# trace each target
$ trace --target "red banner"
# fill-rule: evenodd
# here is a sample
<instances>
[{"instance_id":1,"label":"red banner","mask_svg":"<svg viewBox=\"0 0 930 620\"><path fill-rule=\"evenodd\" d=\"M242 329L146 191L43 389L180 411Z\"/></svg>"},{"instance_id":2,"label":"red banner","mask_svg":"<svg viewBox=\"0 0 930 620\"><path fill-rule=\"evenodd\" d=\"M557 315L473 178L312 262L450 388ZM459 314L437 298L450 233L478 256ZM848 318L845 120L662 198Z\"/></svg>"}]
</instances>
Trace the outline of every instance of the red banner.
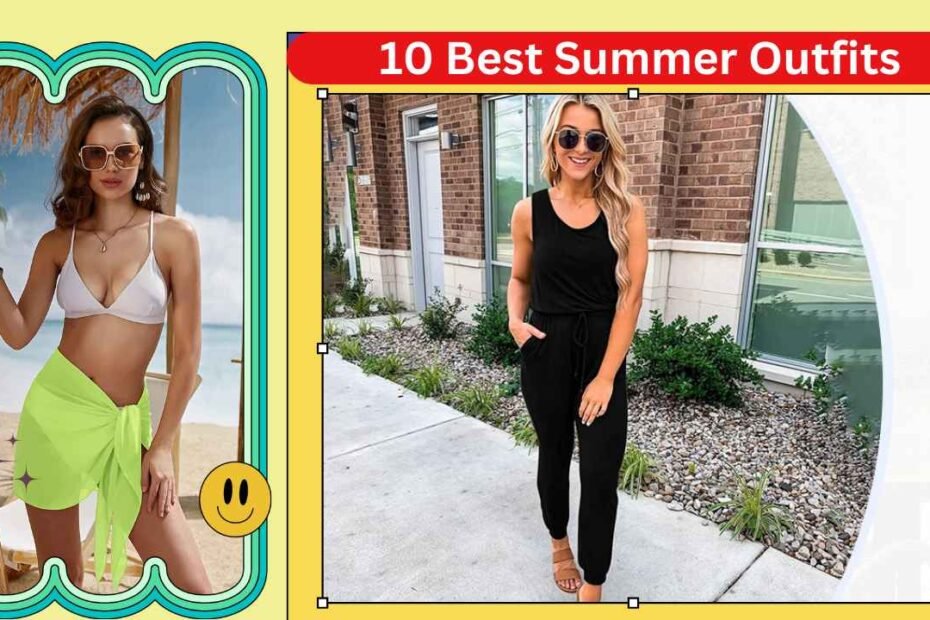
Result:
<instances>
[{"instance_id":1,"label":"red banner","mask_svg":"<svg viewBox=\"0 0 930 620\"><path fill-rule=\"evenodd\" d=\"M293 37L288 48L288 67L299 80L322 86L340 84L447 84L451 85L588 84L794 84L803 85L870 84L930 84L930 32L842 32L820 33L798 32L542 32L312 32Z\"/></svg>"}]
</instances>

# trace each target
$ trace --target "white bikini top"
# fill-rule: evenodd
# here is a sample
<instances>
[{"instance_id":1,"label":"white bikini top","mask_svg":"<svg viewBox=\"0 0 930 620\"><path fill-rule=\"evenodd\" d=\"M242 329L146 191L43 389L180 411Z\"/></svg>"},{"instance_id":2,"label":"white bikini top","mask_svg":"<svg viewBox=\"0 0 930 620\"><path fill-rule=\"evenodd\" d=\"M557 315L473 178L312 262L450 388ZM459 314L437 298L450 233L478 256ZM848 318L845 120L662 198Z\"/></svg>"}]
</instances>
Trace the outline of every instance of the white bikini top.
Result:
<instances>
[{"instance_id":1,"label":"white bikini top","mask_svg":"<svg viewBox=\"0 0 930 620\"><path fill-rule=\"evenodd\" d=\"M64 309L66 318L77 318L101 314L108 314L130 321L149 324L163 323L165 319L168 293L167 286L154 257L154 211L150 215L149 240L150 244L149 253L144 263L133 279L127 284L110 306L104 306L89 290L78 272L74 262L73 253L75 227L72 231L71 244L68 256L59 275L56 294L59 305Z\"/></svg>"}]
</instances>

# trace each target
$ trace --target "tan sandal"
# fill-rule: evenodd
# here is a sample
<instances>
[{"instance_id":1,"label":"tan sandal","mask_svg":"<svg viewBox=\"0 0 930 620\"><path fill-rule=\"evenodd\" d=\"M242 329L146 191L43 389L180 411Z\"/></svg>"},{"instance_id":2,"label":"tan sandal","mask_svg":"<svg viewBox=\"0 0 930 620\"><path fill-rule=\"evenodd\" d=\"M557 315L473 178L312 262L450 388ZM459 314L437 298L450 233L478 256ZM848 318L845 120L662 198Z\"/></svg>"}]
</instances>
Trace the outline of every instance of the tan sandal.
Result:
<instances>
[{"instance_id":1,"label":"tan sandal","mask_svg":"<svg viewBox=\"0 0 930 620\"><path fill-rule=\"evenodd\" d=\"M579 571L573 566L569 567L555 567L554 572L554 580L558 588L564 592L569 593L573 593L578 592L579 588L570 589L562 586L559 582L560 580L577 579L580 583L581 579ZM565 561L575 559L570 547L565 547L552 552L552 560L554 565Z\"/></svg>"}]
</instances>

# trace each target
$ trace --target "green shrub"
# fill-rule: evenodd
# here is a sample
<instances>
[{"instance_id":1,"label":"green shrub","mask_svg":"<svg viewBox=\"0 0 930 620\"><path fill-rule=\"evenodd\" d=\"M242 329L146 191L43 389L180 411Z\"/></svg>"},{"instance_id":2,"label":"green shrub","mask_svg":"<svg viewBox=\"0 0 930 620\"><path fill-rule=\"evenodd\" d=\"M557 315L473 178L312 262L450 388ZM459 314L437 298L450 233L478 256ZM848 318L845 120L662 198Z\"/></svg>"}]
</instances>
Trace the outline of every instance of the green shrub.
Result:
<instances>
[{"instance_id":1,"label":"green shrub","mask_svg":"<svg viewBox=\"0 0 930 620\"><path fill-rule=\"evenodd\" d=\"M365 317L372 316L374 312L372 307L376 299L363 292L356 295L353 302L350 306L354 317Z\"/></svg>"},{"instance_id":2,"label":"green shrub","mask_svg":"<svg viewBox=\"0 0 930 620\"><path fill-rule=\"evenodd\" d=\"M506 304L499 294L495 294L487 304L477 304L472 317L475 323L466 345L466 349L487 364L500 363L507 365L514 365L519 364L520 358L519 350L509 329L509 316Z\"/></svg>"},{"instance_id":3,"label":"green shrub","mask_svg":"<svg viewBox=\"0 0 930 620\"><path fill-rule=\"evenodd\" d=\"M499 385L498 391L503 396L515 396L519 393L521 386L520 367L511 367L510 372L510 377Z\"/></svg>"},{"instance_id":4,"label":"green shrub","mask_svg":"<svg viewBox=\"0 0 930 620\"><path fill-rule=\"evenodd\" d=\"M349 337L339 340L336 345L336 349L343 358L348 361L357 361L363 358L360 341L356 338Z\"/></svg>"},{"instance_id":5,"label":"green shrub","mask_svg":"<svg viewBox=\"0 0 930 620\"><path fill-rule=\"evenodd\" d=\"M802 267L808 267L812 262L812 256L810 252L806 251L801 251L798 255L798 264Z\"/></svg>"},{"instance_id":6,"label":"green shrub","mask_svg":"<svg viewBox=\"0 0 930 620\"><path fill-rule=\"evenodd\" d=\"M451 339L457 335L460 324L456 317L462 306L462 300L457 296L454 302L450 302L437 286L434 294L430 299L426 309L420 314L421 323L427 336L434 340Z\"/></svg>"},{"instance_id":7,"label":"green shrub","mask_svg":"<svg viewBox=\"0 0 930 620\"><path fill-rule=\"evenodd\" d=\"M336 309L339 303L339 297L333 294L326 294L323 298L323 318L331 318L337 315Z\"/></svg>"},{"instance_id":8,"label":"green shrub","mask_svg":"<svg viewBox=\"0 0 930 620\"><path fill-rule=\"evenodd\" d=\"M353 307L360 295L367 295L367 288L371 280L367 278L358 277L343 288L342 293L342 300L346 307Z\"/></svg>"},{"instance_id":9,"label":"green shrub","mask_svg":"<svg viewBox=\"0 0 930 620\"><path fill-rule=\"evenodd\" d=\"M781 249L774 249L774 261L776 265L788 265L791 263L790 256L787 250Z\"/></svg>"},{"instance_id":10,"label":"green shrub","mask_svg":"<svg viewBox=\"0 0 930 620\"><path fill-rule=\"evenodd\" d=\"M657 477L655 460L631 442L628 441L621 466L621 472L619 488L628 491L633 497L637 497L647 477Z\"/></svg>"},{"instance_id":11,"label":"green shrub","mask_svg":"<svg viewBox=\"0 0 930 620\"><path fill-rule=\"evenodd\" d=\"M403 374L404 368L403 360L395 354L388 354L383 356L372 355L362 360L361 367L366 374L375 374L386 378L390 380L395 380Z\"/></svg>"},{"instance_id":12,"label":"green shrub","mask_svg":"<svg viewBox=\"0 0 930 620\"><path fill-rule=\"evenodd\" d=\"M752 484L748 483L742 475L737 475L737 486L732 499L725 499L709 506L708 510L712 512L724 507L732 509L734 513L720 525L720 532L731 530L733 539L739 533L753 540L760 541L767 538L774 543L779 541L783 531L791 525L790 517L774 504L763 498L770 474L768 470L762 474L757 475Z\"/></svg>"},{"instance_id":13,"label":"green shrub","mask_svg":"<svg viewBox=\"0 0 930 620\"><path fill-rule=\"evenodd\" d=\"M378 299L378 307L384 312L390 314L396 314L405 311L405 305L399 300L391 296L387 296Z\"/></svg>"},{"instance_id":14,"label":"green shrub","mask_svg":"<svg viewBox=\"0 0 930 620\"><path fill-rule=\"evenodd\" d=\"M401 317L395 314L391 314L389 318L390 328L394 330L399 330L403 328L409 317Z\"/></svg>"},{"instance_id":15,"label":"green shrub","mask_svg":"<svg viewBox=\"0 0 930 620\"><path fill-rule=\"evenodd\" d=\"M345 247L340 238L337 238L334 244L330 247L329 235L324 234L323 238L324 260L324 266L337 271L343 267L344 261Z\"/></svg>"},{"instance_id":16,"label":"green shrub","mask_svg":"<svg viewBox=\"0 0 930 620\"><path fill-rule=\"evenodd\" d=\"M494 411L499 401L500 396L496 390L486 388L482 386L471 386L449 394L446 401L455 408L481 420L487 420Z\"/></svg>"},{"instance_id":17,"label":"green shrub","mask_svg":"<svg viewBox=\"0 0 930 620\"><path fill-rule=\"evenodd\" d=\"M360 320L357 325L358 332L357 332L359 336L366 336L371 334L374 330L373 326L370 321Z\"/></svg>"},{"instance_id":18,"label":"green shrub","mask_svg":"<svg viewBox=\"0 0 930 620\"><path fill-rule=\"evenodd\" d=\"M334 343L340 339L345 335L344 331L334 322L330 322L325 325L324 330L324 341L330 343Z\"/></svg>"},{"instance_id":19,"label":"green shrub","mask_svg":"<svg viewBox=\"0 0 930 620\"><path fill-rule=\"evenodd\" d=\"M413 372L406 378L405 383L406 387L415 392L422 397L434 397L443 394L447 391L450 378L444 368L437 364L434 364L417 370Z\"/></svg>"},{"instance_id":20,"label":"green shrub","mask_svg":"<svg viewBox=\"0 0 930 620\"><path fill-rule=\"evenodd\" d=\"M805 354L805 358L817 364L817 374L813 377L797 377L794 382L796 386L808 391L814 399L817 413L821 415L825 414L837 403L846 404L846 395L839 387L839 378L843 371L842 365L838 362L826 363L825 358L819 357L813 348Z\"/></svg>"},{"instance_id":21,"label":"green shrub","mask_svg":"<svg viewBox=\"0 0 930 620\"><path fill-rule=\"evenodd\" d=\"M538 438L531 419L528 414L524 413L519 415L514 421L510 431L514 438L515 445L523 445L528 446L528 453L531 452L533 447L538 446Z\"/></svg>"},{"instance_id":22,"label":"green shrub","mask_svg":"<svg viewBox=\"0 0 930 620\"><path fill-rule=\"evenodd\" d=\"M717 317L712 316L702 322L690 323L681 315L666 325L657 309L651 313L651 327L647 330L637 330L632 343L628 377L631 382L647 379L654 381L663 391L681 398L688 398L710 403L737 406L742 404L740 382L748 381L761 386L762 375L743 358L756 359L755 352L742 349L731 337L727 324L714 332L711 328Z\"/></svg>"},{"instance_id":23,"label":"green shrub","mask_svg":"<svg viewBox=\"0 0 930 620\"><path fill-rule=\"evenodd\" d=\"M877 433L870 418L866 416L861 415L853 426L852 431L855 440L859 448L865 450L869 445L869 443L877 437Z\"/></svg>"}]
</instances>

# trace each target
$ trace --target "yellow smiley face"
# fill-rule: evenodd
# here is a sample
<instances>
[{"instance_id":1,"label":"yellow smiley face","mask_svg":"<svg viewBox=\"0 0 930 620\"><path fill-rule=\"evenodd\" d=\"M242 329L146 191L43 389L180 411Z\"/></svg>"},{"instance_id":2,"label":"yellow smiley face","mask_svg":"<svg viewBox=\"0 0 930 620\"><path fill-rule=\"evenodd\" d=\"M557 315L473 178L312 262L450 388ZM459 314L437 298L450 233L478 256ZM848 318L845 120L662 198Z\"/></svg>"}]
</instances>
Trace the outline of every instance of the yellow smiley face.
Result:
<instances>
[{"instance_id":1,"label":"yellow smiley face","mask_svg":"<svg viewBox=\"0 0 930 620\"><path fill-rule=\"evenodd\" d=\"M202 484L199 497L200 507L203 518L210 527L217 532L227 537L242 537L256 530L266 519L270 509L271 495L267 481L257 469L245 463L239 462L229 462L218 466L209 473Z\"/></svg>"}]
</instances>

